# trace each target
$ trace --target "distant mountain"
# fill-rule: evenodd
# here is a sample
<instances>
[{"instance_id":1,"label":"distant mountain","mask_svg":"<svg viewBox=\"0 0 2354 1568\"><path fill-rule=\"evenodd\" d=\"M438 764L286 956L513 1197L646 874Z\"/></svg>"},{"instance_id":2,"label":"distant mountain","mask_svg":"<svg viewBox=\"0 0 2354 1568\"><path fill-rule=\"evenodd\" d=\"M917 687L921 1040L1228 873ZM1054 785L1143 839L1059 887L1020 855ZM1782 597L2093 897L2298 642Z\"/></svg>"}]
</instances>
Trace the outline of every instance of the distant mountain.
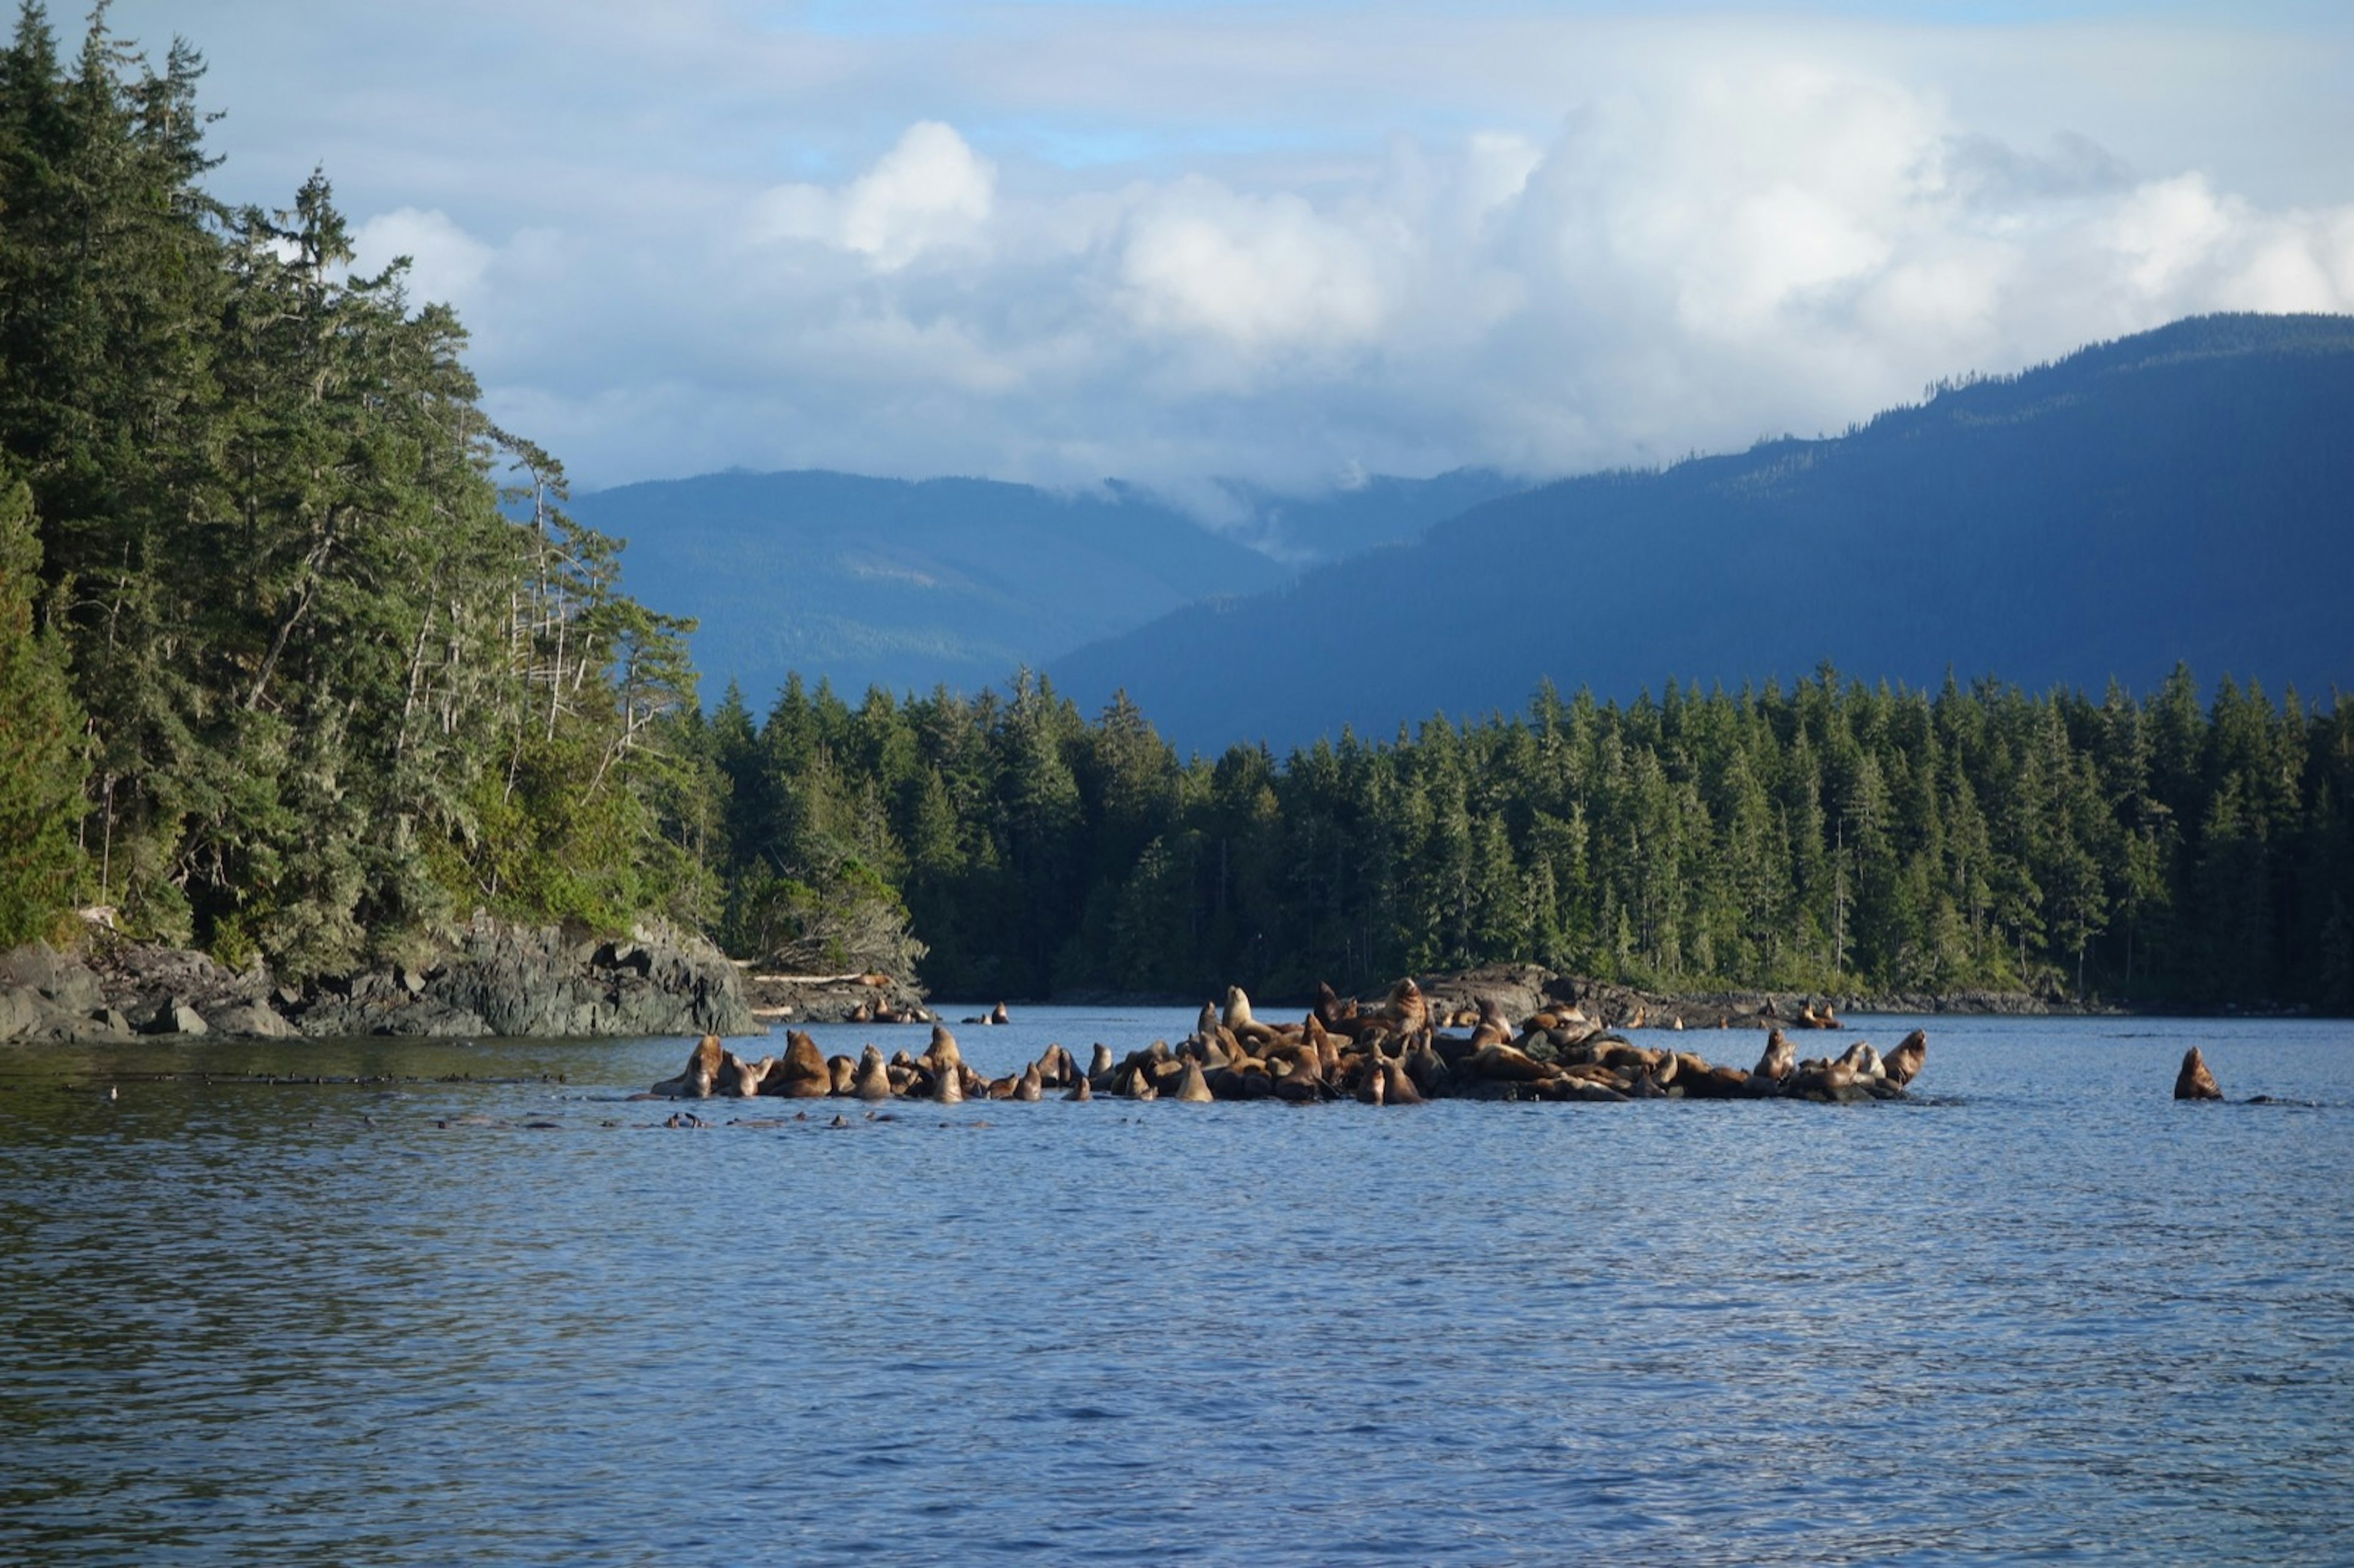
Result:
<instances>
[{"instance_id":1,"label":"distant mountain","mask_svg":"<svg viewBox=\"0 0 2354 1568\"><path fill-rule=\"evenodd\" d=\"M2184 660L2206 681L2229 673L2321 696L2354 678L2354 318L2232 315L2200 318L2090 349L2020 376L1970 380L1830 440L1782 440L1653 472L1595 474L1489 502L1403 546L1311 571L1278 592L1189 608L1049 663L1056 685L1088 708L1121 686L1180 747L1214 751L1237 739L1298 744L1348 726L1379 737L1427 715L1522 711L1543 679L1623 701L1671 677L1727 684L1805 674L1827 659L1847 674L1935 685L1946 674L2100 689L2112 675L2146 691Z\"/></svg>"},{"instance_id":2,"label":"distant mountain","mask_svg":"<svg viewBox=\"0 0 2354 1568\"><path fill-rule=\"evenodd\" d=\"M582 521L631 542L622 557L625 588L643 603L701 620L693 646L708 698L736 678L756 711L764 711L790 669L826 680L853 703L872 684L928 693L936 683L970 693L1198 599L1268 589L1292 576L1291 562L1320 561L1423 533L1434 521L1513 489L1516 482L1486 471L1463 471L1422 481L1375 476L1324 497L1295 498L1229 482L1221 488L1239 516L1222 533L1132 487L1114 482L1086 495L966 478L908 482L822 471L731 473L623 486L578 495L571 510Z\"/></svg>"},{"instance_id":3,"label":"distant mountain","mask_svg":"<svg viewBox=\"0 0 2354 1568\"><path fill-rule=\"evenodd\" d=\"M1087 641L1128 630L1191 599L1267 588L1288 577L1288 568L1130 491L1069 496L1025 486L960 478L910 482L822 471L731 473L623 486L578 496L571 510L584 523L630 541L621 561L627 590L656 609L700 619L693 647L709 699L734 677L756 712L765 711L790 669L827 680L854 704L869 685L927 692L938 683L970 693Z\"/></svg>"}]
</instances>

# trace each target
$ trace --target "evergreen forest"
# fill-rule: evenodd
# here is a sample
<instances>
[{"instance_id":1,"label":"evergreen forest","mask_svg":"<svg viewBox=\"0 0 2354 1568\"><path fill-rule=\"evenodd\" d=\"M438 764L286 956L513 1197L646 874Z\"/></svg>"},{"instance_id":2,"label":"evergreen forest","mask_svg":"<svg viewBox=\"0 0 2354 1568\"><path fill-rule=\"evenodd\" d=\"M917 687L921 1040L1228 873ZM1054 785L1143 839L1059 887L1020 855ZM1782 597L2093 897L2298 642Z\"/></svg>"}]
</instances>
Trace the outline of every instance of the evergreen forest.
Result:
<instances>
[{"instance_id":1,"label":"evergreen forest","mask_svg":"<svg viewBox=\"0 0 2354 1568\"><path fill-rule=\"evenodd\" d=\"M665 737L695 696L679 621L651 612L618 591L618 543L569 523L560 463L484 418L452 313L408 299L401 266L361 276L325 177L314 175L282 210L230 209L206 194L199 57L177 43L159 68L109 32L101 6L74 54L63 56L42 5L27 0L0 65L0 943L52 931L63 903L106 906L135 935L205 947L232 964L261 955L292 976L331 971L472 909L608 926L650 912L697 918L710 896L684 802L704 798Z\"/></svg>"},{"instance_id":2,"label":"evergreen forest","mask_svg":"<svg viewBox=\"0 0 2354 1568\"><path fill-rule=\"evenodd\" d=\"M2354 1004L2354 709L2223 680L2210 698L2186 669L2148 694L2029 693L1992 681L1926 691L1816 675L1732 692L1681 684L1625 705L1541 689L1525 713L1275 753L1262 745L1183 758L1124 695L1093 717L1025 672L1002 692L843 700L792 677L762 715L735 689L703 709L680 620L620 591L620 543L573 519L560 461L484 416L454 313L408 297L403 266L363 275L323 175L274 210L227 207L207 194L198 57L177 44L158 67L93 21L73 52L28 0L0 64L0 946L74 929L73 908L104 905L130 933L301 976L337 972L403 950L475 912L607 930L655 916L714 932L733 953L807 972L886 967L950 995L1029 997L1100 991L1206 995L1235 980L1273 998L1516 959L1663 990L1745 986L1884 992L2023 988L2151 1004Z\"/></svg>"},{"instance_id":3,"label":"evergreen forest","mask_svg":"<svg viewBox=\"0 0 2354 1568\"><path fill-rule=\"evenodd\" d=\"M2354 703L2317 709L2224 679L2209 703L2187 669L2148 696L2027 694L1991 681L1930 693L1844 680L1828 668L1788 689L1665 689L1625 706L1542 690L1524 716L1456 724L1437 716L1384 744L1343 736L1277 758L1263 746L1182 761L1123 696L1091 723L1044 682L1018 676L1010 694L899 700L873 690L856 708L793 680L758 726L732 687L704 731L713 768L722 780L728 938L741 950L847 954L833 934L884 929L901 908L928 948L922 972L947 994L1038 996L1097 990L1208 996L1231 980L1272 997L1302 995L1320 979L1362 990L1400 976L1514 959L1666 991L1754 987L1892 993L2005 988L2153 1005L2354 1005Z\"/></svg>"}]
</instances>

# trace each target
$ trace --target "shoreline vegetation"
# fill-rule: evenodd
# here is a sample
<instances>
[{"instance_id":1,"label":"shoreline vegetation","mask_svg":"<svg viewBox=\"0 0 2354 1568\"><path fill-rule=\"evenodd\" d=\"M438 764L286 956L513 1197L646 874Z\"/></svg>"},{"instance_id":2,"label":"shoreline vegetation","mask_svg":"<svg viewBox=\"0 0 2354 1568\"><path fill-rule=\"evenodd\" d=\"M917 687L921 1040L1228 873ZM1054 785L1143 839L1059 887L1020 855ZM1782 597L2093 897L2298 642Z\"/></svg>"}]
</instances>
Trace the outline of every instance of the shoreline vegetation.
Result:
<instances>
[{"instance_id":1,"label":"shoreline vegetation","mask_svg":"<svg viewBox=\"0 0 2354 1568\"><path fill-rule=\"evenodd\" d=\"M0 949L97 970L124 951L203 955L176 997L135 991L138 1010L237 992L280 1021L402 1022L496 1030L509 1003L471 983L481 943L525 942L553 1002L516 1005L535 1026L636 1027L642 932L717 942L680 969L679 992L811 1018L812 988L759 977L893 977L832 993L912 1018L928 992L960 996L1214 995L1231 980L1269 998L1522 962L1653 998L1984 999L1987 1007L2354 1012L2354 705L2178 672L2155 693L2026 692L1989 678L1925 692L1819 671L1729 690L1675 680L1626 705L1542 685L1523 715L1432 718L1382 741L1348 733L1278 758L1263 744L1182 758L1123 694L1092 720L1025 670L1002 693L840 695L790 676L763 717L733 685L706 711L678 619L620 591L620 542L572 520L560 461L484 416L454 313L408 298L404 263L364 277L323 173L280 211L229 207L206 192L200 56L178 41L157 68L93 19L71 58L30 4L0 60ZM87 1023L22 980L4 1036Z\"/></svg>"}]
</instances>

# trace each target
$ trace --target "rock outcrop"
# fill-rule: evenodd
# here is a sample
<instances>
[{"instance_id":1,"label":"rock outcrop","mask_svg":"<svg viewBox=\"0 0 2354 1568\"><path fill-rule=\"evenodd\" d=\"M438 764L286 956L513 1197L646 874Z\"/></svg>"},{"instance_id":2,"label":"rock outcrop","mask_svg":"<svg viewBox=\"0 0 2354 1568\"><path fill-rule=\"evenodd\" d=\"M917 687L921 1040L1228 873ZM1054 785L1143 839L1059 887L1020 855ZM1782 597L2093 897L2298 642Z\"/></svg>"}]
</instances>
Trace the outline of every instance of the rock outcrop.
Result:
<instances>
[{"instance_id":1,"label":"rock outcrop","mask_svg":"<svg viewBox=\"0 0 2354 1568\"><path fill-rule=\"evenodd\" d=\"M66 1040L123 1037L133 1033L224 1034L255 1037L364 1035L463 1036L743 1035L759 1032L735 965L700 937L659 927L641 928L621 940L583 938L552 927L518 927L479 917L454 942L432 957L292 987L277 985L265 967L232 971L202 953L149 946L93 931L87 953L65 955L38 943L0 954L0 1039Z\"/></svg>"}]
</instances>

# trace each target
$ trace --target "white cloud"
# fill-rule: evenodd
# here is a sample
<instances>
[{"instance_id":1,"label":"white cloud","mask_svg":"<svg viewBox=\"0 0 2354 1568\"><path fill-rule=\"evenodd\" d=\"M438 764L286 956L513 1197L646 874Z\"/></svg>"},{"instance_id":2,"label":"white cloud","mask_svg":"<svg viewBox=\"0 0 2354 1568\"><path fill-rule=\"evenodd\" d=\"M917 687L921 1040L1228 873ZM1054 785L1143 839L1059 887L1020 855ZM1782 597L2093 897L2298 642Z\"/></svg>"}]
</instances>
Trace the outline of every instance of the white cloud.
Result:
<instances>
[{"instance_id":1,"label":"white cloud","mask_svg":"<svg viewBox=\"0 0 2354 1568\"><path fill-rule=\"evenodd\" d=\"M525 0L420 0L398 26L283 0L245 0L201 32L235 177L295 184L323 148L370 266L413 254L413 294L460 305L494 414L557 450L588 483L747 463L1087 482L1109 473L1176 485L1216 473L1289 485L1480 461L1550 473L1744 444L1760 434L1840 428L1949 374L2014 367L2201 310L2354 310L2354 107L2341 91L2349 36L2127 23L1935 28L1893 21L1649 19L1499 0L1470 9L952 7L931 32L820 34L716 0L663 10ZM499 50L467 48L487 19L549 50L544 73L503 73ZM163 0L120 0L116 19L171 31ZM432 72L402 56L407 31L438 39Z\"/></svg>"},{"instance_id":2,"label":"white cloud","mask_svg":"<svg viewBox=\"0 0 2354 1568\"><path fill-rule=\"evenodd\" d=\"M351 232L356 267L365 273L376 272L403 255L411 260L408 286L412 301L450 303L467 313L481 297L482 285L496 253L492 247L471 236L442 212L406 207L370 218Z\"/></svg>"},{"instance_id":3,"label":"white cloud","mask_svg":"<svg viewBox=\"0 0 2354 1568\"><path fill-rule=\"evenodd\" d=\"M1337 348L1370 343L1381 333L1393 304L1384 276L1409 236L1395 229L1385 235L1366 234L1291 194L1244 196L1198 177L1147 195L1134 218L1119 262L1135 321L1149 334L1207 334L1246 355L1283 346Z\"/></svg>"},{"instance_id":4,"label":"white cloud","mask_svg":"<svg viewBox=\"0 0 2354 1568\"><path fill-rule=\"evenodd\" d=\"M952 127L934 120L910 125L899 142L858 178L839 190L806 184L782 185L765 195L755 230L765 238L816 239L862 255L881 270L896 270L935 247L970 245L979 239L992 210L996 175L993 164L979 157Z\"/></svg>"}]
</instances>

